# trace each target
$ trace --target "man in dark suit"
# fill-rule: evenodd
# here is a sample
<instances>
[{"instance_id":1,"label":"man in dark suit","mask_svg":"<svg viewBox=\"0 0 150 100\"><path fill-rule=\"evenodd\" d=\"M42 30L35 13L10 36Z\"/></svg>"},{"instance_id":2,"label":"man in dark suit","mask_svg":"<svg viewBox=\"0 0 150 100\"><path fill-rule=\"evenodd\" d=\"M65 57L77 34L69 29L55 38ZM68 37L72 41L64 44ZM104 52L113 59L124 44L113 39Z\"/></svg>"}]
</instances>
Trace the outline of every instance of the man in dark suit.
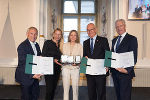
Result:
<instances>
[{"instance_id":1,"label":"man in dark suit","mask_svg":"<svg viewBox=\"0 0 150 100\"><path fill-rule=\"evenodd\" d=\"M110 50L109 47L108 40L106 38L98 36L96 32L96 28L94 24L92 23L91 23L87 25L87 31L88 35L90 38L84 41L83 46L83 56L88 58L95 59L104 59L105 55L105 50ZM106 100L106 74L102 75L92 75L86 74L87 80L88 92L89 100Z\"/></svg>"},{"instance_id":2,"label":"man in dark suit","mask_svg":"<svg viewBox=\"0 0 150 100\"><path fill-rule=\"evenodd\" d=\"M150 7L148 3L147 6L147 13L149 17L150 20Z\"/></svg>"},{"instance_id":3,"label":"man in dark suit","mask_svg":"<svg viewBox=\"0 0 150 100\"><path fill-rule=\"evenodd\" d=\"M26 58L27 54L35 55L40 56L41 54L40 48L38 44L38 43L35 42L37 38L38 34L38 30L34 27L29 27L31 28L28 28L26 35L27 35L27 39L20 44L17 49L18 55L18 67L16 69L15 78L16 82L20 83L21 89L21 100L38 100L39 92L39 80L41 75L39 74L25 74L25 70Z\"/></svg>"},{"instance_id":4,"label":"man in dark suit","mask_svg":"<svg viewBox=\"0 0 150 100\"><path fill-rule=\"evenodd\" d=\"M150 11L150 7L148 3L147 5L147 11L149 11ZM149 13L150 13L150 12L149 12Z\"/></svg>"},{"instance_id":5,"label":"man in dark suit","mask_svg":"<svg viewBox=\"0 0 150 100\"><path fill-rule=\"evenodd\" d=\"M137 50L138 46L137 39L135 36L131 35L126 32L126 27L125 20L121 19L120 19L118 20L117 20L115 24L116 30L119 35L118 37L117 35L117 37L113 39L112 44L112 51L117 53L121 53L133 51L134 55L134 61L136 65L137 59ZM127 68L121 68L111 69L113 79L116 92L117 96L117 100L131 100L131 96L132 82L132 78L135 77L134 68L134 66L127 66Z\"/></svg>"}]
</instances>

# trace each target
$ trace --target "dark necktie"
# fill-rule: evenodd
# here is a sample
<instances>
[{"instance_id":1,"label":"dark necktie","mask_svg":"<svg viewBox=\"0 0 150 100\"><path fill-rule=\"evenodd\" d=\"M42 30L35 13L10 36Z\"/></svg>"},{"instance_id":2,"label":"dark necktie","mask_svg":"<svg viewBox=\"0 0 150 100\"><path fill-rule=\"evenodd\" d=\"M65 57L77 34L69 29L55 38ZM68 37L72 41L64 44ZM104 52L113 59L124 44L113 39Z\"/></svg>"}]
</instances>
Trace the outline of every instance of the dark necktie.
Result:
<instances>
[{"instance_id":1,"label":"dark necktie","mask_svg":"<svg viewBox=\"0 0 150 100\"><path fill-rule=\"evenodd\" d=\"M91 45L90 43L91 54L93 54L93 38L91 38Z\"/></svg>"},{"instance_id":2,"label":"dark necktie","mask_svg":"<svg viewBox=\"0 0 150 100\"><path fill-rule=\"evenodd\" d=\"M120 40L121 36L118 36L118 38L116 46L116 50L117 50L120 44Z\"/></svg>"}]
</instances>

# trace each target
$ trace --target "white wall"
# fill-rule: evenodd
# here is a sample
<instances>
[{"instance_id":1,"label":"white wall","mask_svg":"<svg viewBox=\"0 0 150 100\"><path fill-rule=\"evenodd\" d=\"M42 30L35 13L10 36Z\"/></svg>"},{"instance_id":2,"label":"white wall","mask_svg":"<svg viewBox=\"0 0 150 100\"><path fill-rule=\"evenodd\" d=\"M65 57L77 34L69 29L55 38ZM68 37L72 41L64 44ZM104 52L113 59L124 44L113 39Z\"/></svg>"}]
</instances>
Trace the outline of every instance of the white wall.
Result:
<instances>
[{"instance_id":1,"label":"white wall","mask_svg":"<svg viewBox=\"0 0 150 100\"><path fill-rule=\"evenodd\" d=\"M39 36L37 41L40 45L41 49L42 47L44 42L44 38L49 39L51 38L50 34L52 33L53 29L52 30L51 17L51 13L54 8L56 11L57 22L55 23L57 24L56 27L60 27L61 7L60 5L58 8L58 4L61 5L61 4L60 0L50 0L0 0L0 47L0 69L2 69L0 72L0 84L14 84L15 82L14 77L15 69L17 65L17 48L20 43L26 39L26 34L27 28L31 27L32 26L37 27L37 28L39 31ZM7 73L12 73L7 75L6 76ZM1 38L4 37L6 38Z\"/></svg>"},{"instance_id":2,"label":"white wall","mask_svg":"<svg viewBox=\"0 0 150 100\"><path fill-rule=\"evenodd\" d=\"M137 66L141 65L142 64L144 65L140 67L147 66L149 66L150 69L150 62L146 62L149 61L150 61L150 52L149 54L150 46L150 38L149 40L150 34L149 36L150 28L149 30L150 26L150 21L134 21L136 20L132 21L127 19L128 13L128 0L119 0L119 18L122 18L126 20L127 27L127 31L128 33L136 36L138 40L138 59L139 63L138 61Z\"/></svg>"},{"instance_id":3,"label":"white wall","mask_svg":"<svg viewBox=\"0 0 150 100\"><path fill-rule=\"evenodd\" d=\"M7 47L14 43L14 46L15 50L16 50L18 46L22 41L26 39L26 32L27 28L33 26L37 27L37 19L38 21L36 6L37 8L36 2L37 0L0 0L0 41L4 43L8 43ZM17 55L16 51L10 52L12 51L10 47L9 51L7 48L5 51L1 52L2 54L7 56L7 54L8 52L15 53L15 57L14 55L13 58L17 57ZM7 39L1 39L2 36L7 37L9 38L9 34L12 38L10 41ZM11 27L12 29L12 31L7 34L6 35L5 31L8 30L8 25L10 30ZM9 20L6 20L8 16L9 15L10 15L10 19L8 23L7 21ZM1 50L3 48L0 48L0 52ZM5 44L0 44L3 45L7 45ZM7 35L8 35L8 36L4 36ZM14 42L13 41L14 39ZM9 58L9 55L8 56Z\"/></svg>"}]
</instances>

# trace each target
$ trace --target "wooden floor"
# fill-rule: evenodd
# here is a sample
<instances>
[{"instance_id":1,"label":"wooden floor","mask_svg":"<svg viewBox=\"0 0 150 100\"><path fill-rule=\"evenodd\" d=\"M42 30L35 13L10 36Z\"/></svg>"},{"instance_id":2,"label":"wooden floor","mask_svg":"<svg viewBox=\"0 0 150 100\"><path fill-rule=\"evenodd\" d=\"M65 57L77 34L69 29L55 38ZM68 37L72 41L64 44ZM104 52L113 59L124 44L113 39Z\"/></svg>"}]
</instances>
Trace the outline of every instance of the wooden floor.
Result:
<instances>
[{"instance_id":1,"label":"wooden floor","mask_svg":"<svg viewBox=\"0 0 150 100\"><path fill-rule=\"evenodd\" d=\"M0 100L21 100L19 99L21 94L20 95L20 90L19 86L13 85L0 85ZM144 88L141 87L137 88L133 88L132 91L132 100L150 100L150 87L146 87ZM87 87L83 86L81 87L79 87L79 100L88 100L88 98ZM107 94L106 93L107 97L107 100L116 100L116 97L115 92L113 87L108 87L106 88ZM63 90L62 86L58 86L55 95L56 93L55 98L55 100L64 100L62 99L63 97ZM45 94L45 86L40 86L41 90L40 91L40 96L39 100L44 100ZM70 89L70 100L72 100L72 89Z\"/></svg>"}]
</instances>

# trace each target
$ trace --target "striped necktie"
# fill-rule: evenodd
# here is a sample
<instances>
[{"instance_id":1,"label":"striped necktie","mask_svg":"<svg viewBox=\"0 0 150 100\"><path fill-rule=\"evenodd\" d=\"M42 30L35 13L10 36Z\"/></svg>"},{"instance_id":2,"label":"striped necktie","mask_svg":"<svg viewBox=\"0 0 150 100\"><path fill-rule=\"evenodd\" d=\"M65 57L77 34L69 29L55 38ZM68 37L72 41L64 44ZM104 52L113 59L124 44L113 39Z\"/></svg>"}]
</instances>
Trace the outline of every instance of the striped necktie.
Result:
<instances>
[{"instance_id":1,"label":"striped necktie","mask_svg":"<svg viewBox=\"0 0 150 100\"><path fill-rule=\"evenodd\" d=\"M118 38L116 46L116 50L117 50L120 44L120 42L121 36L118 36Z\"/></svg>"}]
</instances>

